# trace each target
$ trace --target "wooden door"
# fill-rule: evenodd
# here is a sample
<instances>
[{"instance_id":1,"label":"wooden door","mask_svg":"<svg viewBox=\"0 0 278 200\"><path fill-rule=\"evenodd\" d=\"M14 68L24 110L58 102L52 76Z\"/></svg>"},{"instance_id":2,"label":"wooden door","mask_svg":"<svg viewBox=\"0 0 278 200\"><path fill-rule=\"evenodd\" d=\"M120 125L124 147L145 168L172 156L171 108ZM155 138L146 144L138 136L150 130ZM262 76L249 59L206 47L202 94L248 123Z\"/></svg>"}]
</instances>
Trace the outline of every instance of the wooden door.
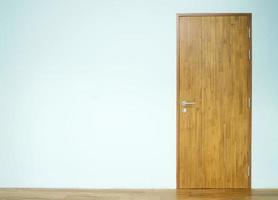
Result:
<instances>
[{"instance_id":1,"label":"wooden door","mask_svg":"<svg viewBox=\"0 0 278 200\"><path fill-rule=\"evenodd\" d=\"M251 126L251 14L208 14L206 15L178 15L177 20L178 31L177 52L178 81L177 98L177 188L250 188Z\"/></svg>"}]
</instances>

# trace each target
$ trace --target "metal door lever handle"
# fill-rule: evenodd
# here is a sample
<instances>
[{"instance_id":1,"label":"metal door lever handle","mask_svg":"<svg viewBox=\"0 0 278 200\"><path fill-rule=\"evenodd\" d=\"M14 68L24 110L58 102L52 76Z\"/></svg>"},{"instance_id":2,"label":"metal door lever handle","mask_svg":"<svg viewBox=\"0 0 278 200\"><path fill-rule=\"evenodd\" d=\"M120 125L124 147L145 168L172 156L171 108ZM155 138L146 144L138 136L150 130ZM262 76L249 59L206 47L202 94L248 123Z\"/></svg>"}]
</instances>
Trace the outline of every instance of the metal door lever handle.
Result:
<instances>
[{"instance_id":1,"label":"metal door lever handle","mask_svg":"<svg viewBox=\"0 0 278 200\"><path fill-rule=\"evenodd\" d=\"M183 101L181 102L182 106L192 105L197 104L195 102L191 102Z\"/></svg>"}]
</instances>

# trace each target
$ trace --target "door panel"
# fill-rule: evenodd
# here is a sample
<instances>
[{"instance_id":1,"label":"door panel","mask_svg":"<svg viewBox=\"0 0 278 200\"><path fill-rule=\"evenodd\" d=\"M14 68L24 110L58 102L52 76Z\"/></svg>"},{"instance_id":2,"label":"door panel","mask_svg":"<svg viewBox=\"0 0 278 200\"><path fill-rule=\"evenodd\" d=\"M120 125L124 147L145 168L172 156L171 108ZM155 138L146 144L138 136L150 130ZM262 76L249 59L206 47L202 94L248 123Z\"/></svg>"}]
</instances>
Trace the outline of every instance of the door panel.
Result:
<instances>
[{"instance_id":1,"label":"door panel","mask_svg":"<svg viewBox=\"0 0 278 200\"><path fill-rule=\"evenodd\" d=\"M177 184L178 188L246 188L250 187L249 167L250 163L251 111L249 104L249 97L251 97L251 62L249 56L249 51L251 44L249 36L249 32L251 17L248 15L226 15L224 16L219 15L215 16L179 16L178 21L178 108L177 169ZM196 103L184 106L184 101Z\"/></svg>"}]
</instances>

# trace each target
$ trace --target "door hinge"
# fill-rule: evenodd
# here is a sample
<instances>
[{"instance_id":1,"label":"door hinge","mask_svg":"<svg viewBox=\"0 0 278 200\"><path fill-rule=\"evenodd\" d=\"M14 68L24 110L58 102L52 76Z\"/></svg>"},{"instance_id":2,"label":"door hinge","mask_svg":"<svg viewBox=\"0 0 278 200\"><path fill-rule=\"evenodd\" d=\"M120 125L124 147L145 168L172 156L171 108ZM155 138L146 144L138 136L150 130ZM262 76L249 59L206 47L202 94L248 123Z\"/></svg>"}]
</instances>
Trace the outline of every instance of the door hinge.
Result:
<instances>
[{"instance_id":1,"label":"door hinge","mask_svg":"<svg viewBox=\"0 0 278 200\"><path fill-rule=\"evenodd\" d=\"M250 174L250 166L248 166L247 171L247 175L249 178Z\"/></svg>"},{"instance_id":2,"label":"door hinge","mask_svg":"<svg viewBox=\"0 0 278 200\"><path fill-rule=\"evenodd\" d=\"M251 30L249 26L248 33L248 37L251 38Z\"/></svg>"},{"instance_id":3,"label":"door hinge","mask_svg":"<svg viewBox=\"0 0 278 200\"><path fill-rule=\"evenodd\" d=\"M249 48L248 55L249 61L251 58L251 52Z\"/></svg>"},{"instance_id":4,"label":"door hinge","mask_svg":"<svg viewBox=\"0 0 278 200\"><path fill-rule=\"evenodd\" d=\"M251 98L249 96L248 103L249 108L251 108Z\"/></svg>"}]
</instances>

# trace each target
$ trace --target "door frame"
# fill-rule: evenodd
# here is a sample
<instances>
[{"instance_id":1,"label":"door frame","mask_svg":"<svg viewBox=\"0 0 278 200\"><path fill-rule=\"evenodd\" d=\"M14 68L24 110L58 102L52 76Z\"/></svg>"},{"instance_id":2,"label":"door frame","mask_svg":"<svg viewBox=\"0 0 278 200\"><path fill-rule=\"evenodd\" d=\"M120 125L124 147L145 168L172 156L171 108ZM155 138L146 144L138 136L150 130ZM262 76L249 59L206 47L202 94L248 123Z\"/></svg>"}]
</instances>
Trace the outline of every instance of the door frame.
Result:
<instances>
[{"instance_id":1,"label":"door frame","mask_svg":"<svg viewBox=\"0 0 278 200\"><path fill-rule=\"evenodd\" d=\"M248 16L250 21L250 68L249 79L250 89L249 94L251 99L250 103L249 126L249 131L250 129L249 136L249 149L248 147L249 158L248 162L249 168L249 173L248 188L251 189L252 163L252 128L252 13L177 13L176 16L176 68L177 66L176 73L176 108L176 188L180 190L179 180L180 176L180 172L179 163L180 163L179 158L180 140L179 142L180 137L180 133L179 129L180 125L180 102L179 98L180 94L179 95L180 89L180 64L179 60L180 56L179 45L180 38L179 34L180 32L179 28L180 26L179 21L180 17L187 17L185 16L191 17L198 16L202 17L207 16Z\"/></svg>"}]
</instances>

